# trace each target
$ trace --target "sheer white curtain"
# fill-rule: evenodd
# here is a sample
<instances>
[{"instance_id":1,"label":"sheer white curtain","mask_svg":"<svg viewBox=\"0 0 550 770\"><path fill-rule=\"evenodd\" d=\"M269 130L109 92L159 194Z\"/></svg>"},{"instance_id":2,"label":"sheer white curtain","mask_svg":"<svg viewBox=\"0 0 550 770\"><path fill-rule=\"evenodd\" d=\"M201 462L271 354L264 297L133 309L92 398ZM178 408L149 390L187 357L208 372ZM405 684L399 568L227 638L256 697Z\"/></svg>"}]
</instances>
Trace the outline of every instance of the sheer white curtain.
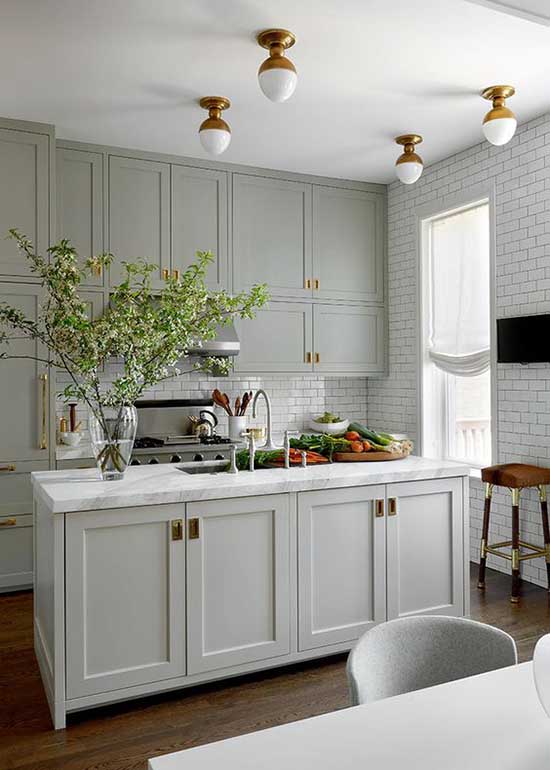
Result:
<instances>
[{"instance_id":1,"label":"sheer white curtain","mask_svg":"<svg viewBox=\"0 0 550 770\"><path fill-rule=\"evenodd\" d=\"M490 368L490 349L489 264L490 232L488 203L431 222L430 261L431 295L430 330L428 344L428 354L433 363L442 370L458 376L478 376Z\"/></svg>"}]
</instances>

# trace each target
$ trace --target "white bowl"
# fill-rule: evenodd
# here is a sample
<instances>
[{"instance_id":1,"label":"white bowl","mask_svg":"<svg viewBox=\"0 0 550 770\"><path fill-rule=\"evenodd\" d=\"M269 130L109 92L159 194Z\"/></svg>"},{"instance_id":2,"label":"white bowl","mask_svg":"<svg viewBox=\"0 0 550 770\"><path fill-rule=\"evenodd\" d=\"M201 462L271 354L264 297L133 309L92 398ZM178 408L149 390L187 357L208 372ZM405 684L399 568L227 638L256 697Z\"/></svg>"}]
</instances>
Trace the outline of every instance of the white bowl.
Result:
<instances>
[{"instance_id":1,"label":"white bowl","mask_svg":"<svg viewBox=\"0 0 550 770\"><path fill-rule=\"evenodd\" d=\"M82 436L81 432L61 432L59 436L63 444L74 447L80 443Z\"/></svg>"},{"instance_id":2,"label":"white bowl","mask_svg":"<svg viewBox=\"0 0 550 770\"><path fill-rule=\"evenodd\" d=\"M334 423L325 423L317 422L311 417L309 424L310 428L319 433L325 433L329 435L337 435L345 433L351 421L347 419Z\"/></svg>"}]
</instances>

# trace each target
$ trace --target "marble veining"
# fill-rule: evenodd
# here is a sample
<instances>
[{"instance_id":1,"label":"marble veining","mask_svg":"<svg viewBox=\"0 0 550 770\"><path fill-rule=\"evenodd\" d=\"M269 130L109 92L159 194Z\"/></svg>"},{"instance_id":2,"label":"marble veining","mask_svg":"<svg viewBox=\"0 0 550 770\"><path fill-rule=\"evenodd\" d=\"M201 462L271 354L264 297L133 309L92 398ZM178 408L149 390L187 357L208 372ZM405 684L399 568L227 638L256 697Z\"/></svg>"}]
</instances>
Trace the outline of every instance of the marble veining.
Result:
<instances>
[{"instance_id":1,"label":"marble veining","mask_svg":"<svg viewBox=\"0 0 550 770\"><path fill-rule=\"evenodd\" d=\"M224 473L216 475L186 475L174 464L162 464L150 466L129 467L123 480L112 482L100 481L96 469L39 472L31 473L35 494L52 513L60 513L207 500L301 491L329 489L406 481L463 476L469 475L469 466L452 462L412 456L402 460L377 463L341 463L303 468L257 470L253 473L242 471L235 475Z\"/></svg>"}]
</instances>

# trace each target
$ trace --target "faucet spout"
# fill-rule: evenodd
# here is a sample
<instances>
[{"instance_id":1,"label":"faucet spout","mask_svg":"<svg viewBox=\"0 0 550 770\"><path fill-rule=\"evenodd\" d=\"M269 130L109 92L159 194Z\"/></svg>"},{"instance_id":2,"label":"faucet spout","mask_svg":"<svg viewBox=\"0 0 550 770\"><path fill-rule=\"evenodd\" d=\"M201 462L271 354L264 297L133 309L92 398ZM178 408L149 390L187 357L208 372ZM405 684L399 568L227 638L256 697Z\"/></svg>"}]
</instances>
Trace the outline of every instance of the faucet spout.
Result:
<instances>
[{"instance_id":1,"label":"faucet spout","mask_svg":"<svg viewBox=\"0 0 550 770\"><path fill-rule=\"evenodd\" d=\"M256 407L259 396L263 396L266 404L267 417L266 436L266 443L261 447L267 451L281 449L273 443L272 436L272 414L270 398L264 389L260 389L255 392L252 404L252 417L256 419Z\"/></svg>"}]
</instances>

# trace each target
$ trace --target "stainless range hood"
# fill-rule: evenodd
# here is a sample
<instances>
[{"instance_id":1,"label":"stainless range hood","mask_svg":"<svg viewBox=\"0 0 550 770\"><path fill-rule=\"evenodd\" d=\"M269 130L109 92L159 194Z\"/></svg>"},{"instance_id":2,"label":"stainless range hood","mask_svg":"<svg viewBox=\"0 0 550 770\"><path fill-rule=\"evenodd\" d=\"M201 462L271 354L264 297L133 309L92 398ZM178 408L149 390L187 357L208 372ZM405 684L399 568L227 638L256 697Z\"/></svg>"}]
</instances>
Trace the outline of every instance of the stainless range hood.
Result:
<instances>
[{"instance_id":1,"label":"stainless range hood","mask_svg":"<svg viewBox=\"0 0 550 770\"><path fill-rule=\"evenodd\" d=\"M203 345L189 350L189 355L204 356L229 357L234 357L238 355L240 351L240 342L234 324L232 323L224 326L218 327L215 339L204 341Z\"/></svg>"}]
</instances>

